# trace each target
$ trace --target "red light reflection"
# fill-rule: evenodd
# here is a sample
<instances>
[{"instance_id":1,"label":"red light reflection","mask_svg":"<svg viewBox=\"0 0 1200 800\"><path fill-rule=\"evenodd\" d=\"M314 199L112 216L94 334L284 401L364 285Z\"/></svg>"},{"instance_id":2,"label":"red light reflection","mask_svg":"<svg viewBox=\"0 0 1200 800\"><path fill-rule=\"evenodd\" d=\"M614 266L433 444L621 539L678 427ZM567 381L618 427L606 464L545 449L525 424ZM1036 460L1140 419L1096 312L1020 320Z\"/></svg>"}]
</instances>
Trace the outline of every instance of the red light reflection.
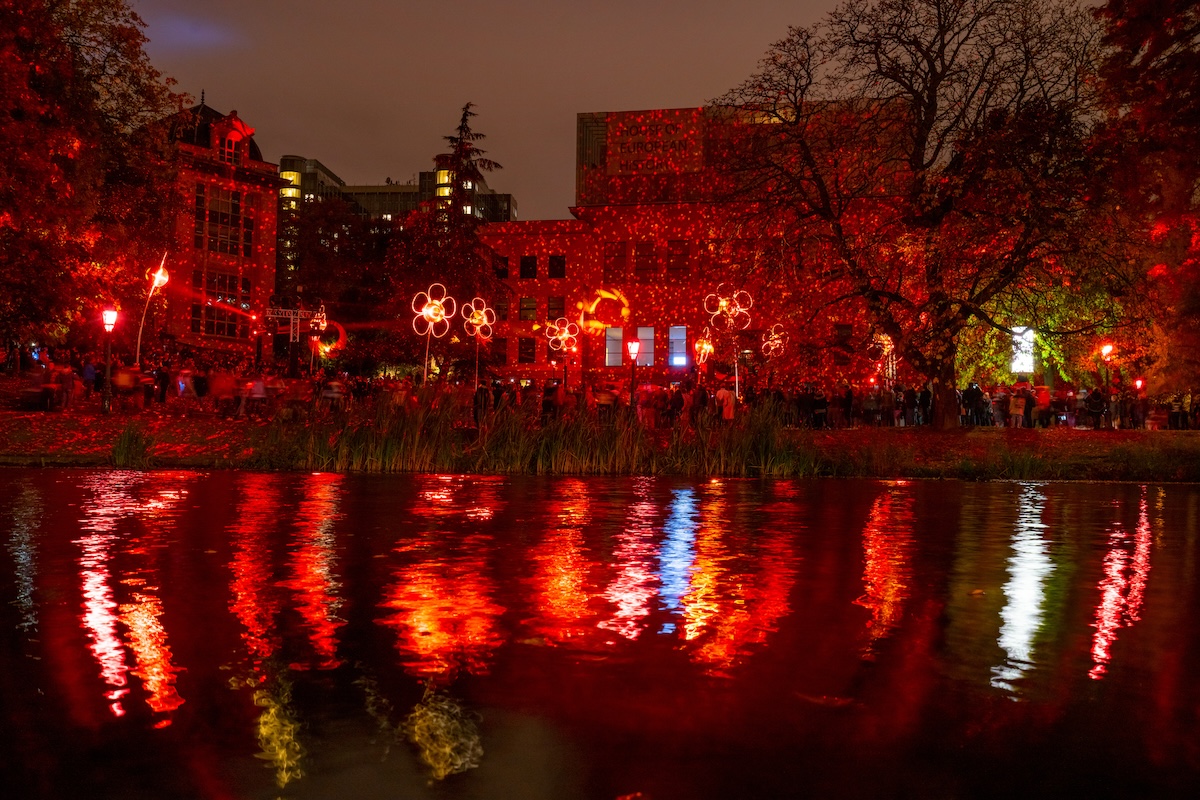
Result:
<instances>
[{"instance_id":1,"label":"red light reflection","mask_svg":"<svg viewBox=\"0 0 1200 800\"><path fill-rule=\"evenodd\" d=\"M872 611L868 622L869 636L866 653L872 652L876 642L887 635L897 626L902 615L904 602L908 596L908 584L911 579L909 562L913 536L913 496L902 488L904 484L896 483L874 501L863 531L864 563L864 593L855 603Z\"/></svg>"},{"instance_id":2,"label":"red light reflection","mask_svg":"<svg viewBox=\"0 0 1200 800\"><path fill-rule=\"evenodd\" d=\"M1138 522L1134 537L1134 549L1132 555L1128 551L1129 534L1117 523L1109 536L1109 550L1104 560L1104 577L1099 584L1101 599L1096 609L1092 650L1093 666L1088 674L1092 679L1099 680L1103 678L1111 658L1111 650L1120 628L1131 625L1139 620L1150 566L1150 555L1152 540L1145 486L1142 486Z\"/></svg>"},{"instance_id":3,"label":"red light reflection","mask_svg":"<svg viewBox=\"0 0 1200 800\"><path fill-rule=\"evenodd\" d=\"M284 586L297 593L297 609L309 634L309 640L316 654L316 669L334 669L343 663L337 656L338 643L337 630L346 623L336 615L343 601L337 594L340 585L335 574L335 544L333 524L337 517L343 476L331 473L317 473L306 478L303 488L303 499L297 511L292 541L291 577Z\"/></svg>"}]
</instances>

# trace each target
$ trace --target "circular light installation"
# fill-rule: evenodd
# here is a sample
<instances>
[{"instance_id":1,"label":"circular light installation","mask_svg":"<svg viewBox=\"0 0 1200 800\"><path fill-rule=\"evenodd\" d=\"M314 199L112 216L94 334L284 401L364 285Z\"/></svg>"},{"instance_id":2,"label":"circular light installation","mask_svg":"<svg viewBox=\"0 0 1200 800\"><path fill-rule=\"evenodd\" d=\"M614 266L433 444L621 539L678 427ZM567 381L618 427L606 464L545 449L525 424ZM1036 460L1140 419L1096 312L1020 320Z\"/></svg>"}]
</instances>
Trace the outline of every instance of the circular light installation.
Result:
<instances>
[{"instance_id":1,"label":"circular light installation","mask_svg":"<svg viewBox=\"0 0 1200 800\"><path fill-rule=\"evenodd\" d=\"M781 324L776 324L771 327L769 331L763 335L762 352L765 357L770 358L774 358L782 355L788 341L788 337Z\"/></svg>"},{"instance_id":2,"label":"circular light installation","mask_svg":"<svg viewBox=\"0 0 1200 800\"><path fill-rule=\"evenodd\" d=\"M749 327L751 321L749 310L754 302L747 291L734 289L722 282L715 292L705 296L704 309L710 316L710 324L714 327L719 327L728 331L743 330Z\"/></svg>"}]
</instances>

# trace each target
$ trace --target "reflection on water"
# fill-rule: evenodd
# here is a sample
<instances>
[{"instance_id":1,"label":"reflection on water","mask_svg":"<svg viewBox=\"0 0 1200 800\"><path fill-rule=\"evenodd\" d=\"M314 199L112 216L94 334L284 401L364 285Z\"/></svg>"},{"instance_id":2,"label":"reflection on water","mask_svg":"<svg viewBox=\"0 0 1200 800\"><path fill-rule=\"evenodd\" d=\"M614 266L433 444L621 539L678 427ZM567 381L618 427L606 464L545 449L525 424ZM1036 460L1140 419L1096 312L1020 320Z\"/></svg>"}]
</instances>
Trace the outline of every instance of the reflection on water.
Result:
<instances>
[{"instance_id":1,"label":"reflection on water","mask_svg":"<svg viewBox=\"0 0 1200 800\"><path fill-rule=\"evenodd\" d=\"M873 502L863 534L864 566L864 595L855 602L871 610L872 617L868 624L870 641L866 649L867 656L872 653L875 642L889 635L899 623L911 578L909 564L913 535L913 497L906 481L890 482L887 489Z\"/></svg>"},{"instance_id":2,"label":"reflection on water","mask_svg":"<svg viewBox=\"0 0 1200 800\"><path fill-rule=\"evenodd\" d=\"M1120 522L1114 522L1108 541L1109 548L1104 559L1104 576L1100 583L1101 600L1096 609L1094 626L1095 630L1091 649L1094 666L1089 672L1089 678L1100 679L1104 676L1111 658L1111 650L1121 628L1139 621L1150 568L1151 534L1145 486L1142 486L1138 506L1138 518L1130 552L1131 538Z\"/></svg>"},{"instance_id":3,"label":"reflection on water","mask_svg":"<svg viewBox=\"0 0 1200 800\"><path fill-rule=\"evenodd\" d=\"M200 784L206 797L323 797L350 775L361 796L664 798L903 795L936 785L949 797L1021 792L1022 786L1190 796L1200 771L1200 687L1186 677L1200 669L1200 488L925 482L483 478L445 475L375 477L314 474L72 472L0 473L0 509L6 522L0 618L9 632L0 699L19 742L0 765L27 796L187 796Z\"/></svg>"},{"instance_id":4,"label":"reflection on water","mask_svg":"<svg viewBox=\"0 0 1200 800\"><path fill-rule=\"evenodd\" d=\"M1012 555L1006 564L1010 578L1003 588L1006 604L1001 612L1002 624L998 641L1006 656L1005 662L993 668L993 685L1016 693L1015 683L1034 665L1034 642L1043 622L1046 584L1053 572L1053 564L1049 556L1049 542L1043 537L1047 526L1041 522L1046 498L1037 484L1030 484L1023 487L1018 500L1017 520L1012 537Z\"/></svg>"},{"instance_id":5,"label":"reflection on water","mask_svg":"<svg viewBox=\"0 0 1200 800\"><path fill-rule=\"evenodd\" d=\"M495 508L496 483L478 480L469 487L462 478L446 476L417 477L420 501L409 518L397 518L398 533L403 532L391 554L397 563L384 594L383 606L391 612L378 621L394 630L404 665L412 674L436 683L448 682L460 672L478 674L486 672L491 652L504 641L497 623L505 608L493 601L495 589L488 571L488 557L495 548L490 536L478 527L491 515L481 510ZM468 495L461 506L451 502L459 491ZM447 525L448 518L460 518L456 526Z\"/></svg>"}]
</instances>

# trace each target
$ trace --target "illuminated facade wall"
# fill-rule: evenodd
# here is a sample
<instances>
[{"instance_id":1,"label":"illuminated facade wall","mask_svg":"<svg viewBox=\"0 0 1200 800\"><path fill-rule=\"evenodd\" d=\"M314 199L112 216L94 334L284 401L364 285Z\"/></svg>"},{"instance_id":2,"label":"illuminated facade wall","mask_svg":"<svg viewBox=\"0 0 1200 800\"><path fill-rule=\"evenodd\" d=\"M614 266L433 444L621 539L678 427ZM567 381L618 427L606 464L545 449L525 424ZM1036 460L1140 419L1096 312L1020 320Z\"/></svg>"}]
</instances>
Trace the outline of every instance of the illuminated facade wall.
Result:
<instances>
[{"instance_id":1,"label":"illuminated facade wall","mask_svg":"<svg viewBox=\"0 0 1200 800\"><path fill-rule=\"evenodd\" d=\"M494 253L497 272L505 281L509 297L500 300L492 366L504 376L538 381L563 377L564 355L549 348L545 330L560 315L581 327L579 353L567 356L568 385L579 380L628 386L631 367L623 346L634 338L642 342L637 379L668 384L696 372L694 344L711 321L704 309L705 297L721 286L750 290L755 302L750 328L724 342L710 365L732 363L733 348L757 352L783 291L740 283L736 272L767 256L762 238L741 238L733 207L718 202L720 174L712 167L722 138L722 122L705 109L673 109L653 111L578 115L576 206L572 208L574 220L514 222L484 226L480 238Z\"/></svg>"},{"instance_id":2,"label":"illuminated facade wall","mask_svg":"<svg viewBox=\"0 0 1200 800\"><path fill-rule=\"evenodd\" d=\"M183 211L177 221L178 250L172 254L171 280L164 289L168 299L167 333L179 344L204 349L249 354L256 344L258 324L275 284L278 179L276 165L265 162L253 137L254 131L232 112L226 116L202 104L179 114L172 129L179 153L178 183Z\"/></svg>"}]
</instances>

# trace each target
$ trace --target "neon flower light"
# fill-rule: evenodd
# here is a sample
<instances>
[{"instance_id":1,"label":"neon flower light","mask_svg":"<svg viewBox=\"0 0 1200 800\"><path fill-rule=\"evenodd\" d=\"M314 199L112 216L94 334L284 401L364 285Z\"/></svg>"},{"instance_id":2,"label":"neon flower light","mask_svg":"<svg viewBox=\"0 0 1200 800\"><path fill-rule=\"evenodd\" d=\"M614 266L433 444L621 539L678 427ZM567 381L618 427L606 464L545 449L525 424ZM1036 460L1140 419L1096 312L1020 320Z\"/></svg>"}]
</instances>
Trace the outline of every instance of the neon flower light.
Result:
<instances>
[{"instance_id":1,"label":"neon flower light","mask_svg":"<svg viewBox=\"0 0 1200 800\"><path fill-rule=\"evenodd\" d=\"M419 335L426 335L427 339L423 378L423 382L428 379L429 349L431 338L440 338L450 331L450 319L455 315L456 307L454 299L446 294L446 288L441 283L433 283L426 292L420 292L414 297L412 308L416 316L413 322L414 331Z\"/></svg>"},{"instance_id":2,"label":"neon flower light","mask_svg":"<svg viewBox=\"0 0 1200 800\"><path fill-rule=\"evenodd\" d=\"M496 323L495 311L487 305L483 298L475 297L471 302L463 305L462 310L462 316L464 320L464 327L467 334L480 340L488 341L493 334L492 326Z\"/></svg>"},{"instance_id":3,"label":"neon flower light","mask_svg":"<svg viewBox=\"0 0 1200 800\"><path fill-rule=\"evenodd\" d=\"M749 327L751 321L749 311L753 303L752 299L746 291L727 288L726 284L720 284L715 293L707 295L704 301L704 309L710 316L710 325L722 327L728 331L743 330Z\"/></svg>"},{"instance_id":4,"label":"neon flower light","mask_svg":"<svg viewBox=\"0 0 1200 800\"><path fill-rule=\"evenodd\" d=\"M762 354L768 358L773 358L782 354L788 341L788 337L781 324L774 324L768 332L763 335Z\"/></svg>"},{"instance_id":5,"label":"neon flower light","mask_svg":"<svg viewBox=\"0 0 1200 800\"><path fill-rule=\"evenodd\" d=\"M488 341L492 337L493 331L492 327L496 321L495 311L486 305L486 301L480 297L476 297L469 303L463 305L462 314L466 333L475 339L476 345L475 386L477 392L479 387L479 347L480 341Z\"/></svg>"},{"instance_id":6,"label":"neon flower light","mask_svg":"<svg viewBox=\"0 0 1200 800\"><path fill-rule=\"evenodd\" d=\"M704 364L708 358L714 351L714 346L711 337L709 327L706 326L701 337L696 340L694 346L697 364Z\"/></svg>"},{"instance_id":7,"label":"neon flower light","mask_svg":"<svg viewBox=\"0 0 1200 800\"><path fill-rule=\"evenodd\" d=\"M579 327L565 318L560 318L553 322L548 324L546 328L546 335L549 340L549 346L556 351L572 351L576 346L579 333Z\"/></svg>"},{"instance_id":8,"label":"neon flower light","mask_svg":"<svg viewBox=\"0 0 1200 800\"><path fill-rule=\"evenodd\" d=\"M450 330L449 319L455 315L456 307L454 299L446 294L446 288L441 283L433 283L427 291L420 292L414 297L412 308L416 316L413 322L414 329L417 334L441 338Z\"/></svg>"}]
</instances>

